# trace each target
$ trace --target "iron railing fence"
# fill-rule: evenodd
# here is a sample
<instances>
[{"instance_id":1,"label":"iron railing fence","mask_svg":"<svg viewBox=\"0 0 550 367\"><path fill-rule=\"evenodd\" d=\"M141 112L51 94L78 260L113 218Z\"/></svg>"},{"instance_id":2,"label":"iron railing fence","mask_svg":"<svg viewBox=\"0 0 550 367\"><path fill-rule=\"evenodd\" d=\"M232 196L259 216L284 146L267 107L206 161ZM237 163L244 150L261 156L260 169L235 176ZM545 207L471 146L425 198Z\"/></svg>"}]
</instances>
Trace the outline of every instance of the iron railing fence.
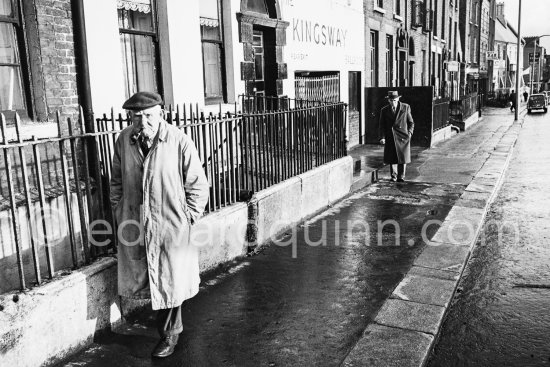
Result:
<instances>
[{"instance_id":1,"label":"iron railing fence","mask_svg":"<svg viewBox=\"0 0 550 367\"><path fill-rule=\"evenodd\" d=\"M450 107L449 113L453 118L461 121L465 120L477 112L479 105L479 101L478 92L473 93L462 97L458 100L450 102Z\"/></svg>"},{"instance_id":2,"label":"iron railing fence","mask_svg":"<svg viewBox=\"0 0 550 367\"><path fill-rule=\"evenodd\" d=\"M198 105L168 107L165 114L166 121L182 129L194 141L210 185L210 197L206 212L211 212L227 206L241 200L241 196L246 199L247 194L243 192L241 183L242 175L240 171L242 166L240 150L242 116L231 112L206 115L198 110ZM112 160L115 142L122 130L131 124L130 116L119 114L115 115L112 111L109 115L105 114L95 120L96 130L109 133L102 137L98 157L103 177L110 181L112 170Z\"/></svg>"},{"instance_id":3,"label":"iron railing fence","mask_svg":"<svg viewBox=\"0 0 550 367\"><path fill-rule=\"evenodd\" d=\"M433 109L433 126L432 131L436 131L445 127L449 125L449 106L450 98L442 98L440 99L434 100Z\"/></svg>"},{"instance_id":4,"label":"iron railing fence","mask_svg":"<svg viewBox=\"0 0 550 367\"><path fill-rule=\"evenodd\" d=\"M6 118L1 114L0 134L1 171L5 171L5 188L0 199L0 210L9 212L0 223L2 234L0 238L0 275L12 274L16 267L17 276L0 284L0 294L17 288L23 290L34 284L41 284L45 278L51 279L62 270L78 268L99 256L117 251L112 209L108 196L115 142L121 131L131 123L128 116L112 112L95 119L92 131L84 133L83 114L80 110L79 121L63 120L57 115L58 135L52 138L23 140L20 117L15 117L15 139L8 138ZM210 195L207 213L249 198L251 194L315 167L346 155L345 129L347 104L343 103L312 103L292 102L292 108L262 112L203 114L197 108L167 108L166 121L181 128L195 143L210 183ZM45 181L47 175L53 177Z\"/></svg>"},{"instance_id":5,"label":"iron railing fence","mask_svg":"<svg viewBox=\"0 0 550 367\"><path fill-rule=\"evenodd\" d=\"M260 113L266 111L277 111L290 110L298 108L321 106L327 103L335 103L335 102L294 98L270 96L257 94L255 95L240 95L239 98L242 108L243 114L252 113Z\"/></svg>"},{"instance_id":6,"label":"iron railing fence","mask_svg":"<svg viewBox=\"0 0 550 367\"><path fill-rule=\"evenodd\" d=\"M263 189L318 166L347 155L345 137L347 105L343 103L326 103L296 108L258 113L244 113L243 117L241 149L244 175L243 180L245 190L255 192Z\"/></svg>"},{"instance_id":7,"label":"iron railing fence","mask_svg":"<svg viewBox=\"0 0 550 367\"><path fill-rule=\"evenodd\" d=\"M90 172L90 146L98 143L104 133L76 133L75 128L84 131L82 120L75 124L69 119L63 122L58 113L56 118L58 133L56 137L40 139L34 137L25 140L21 132L21 121L17 113L14 120L15 138L9 139L6 117L0 113L1 151L7 194L0 197L2 211L7 211L9 215L9 222L0 222L2 229L0 259L2 276L6 278L0 285L0 293L18 288L24 291L31 283L40 285L45 278L51 279L61 271L71 268L75 269L90 262L92 258L108 252L114 248L112 241L107 241L108 237L112 240L114 236L101 235L95 239L105 245L91 248L90 243L90 222L96 219L110 219L102 205L102 180L94 180L93 176L99 177L100 172ZM14 280L8 277L11 266L16 264L18 279ZM54 165L51 164L53 155L58 162ZM19 188L14 185L19 179L22 183ZM58 178L46 181L45 176ZM33 265L25 267L26 261ZM66 255L70 248L70 257Z\"/></svg>"},{"instance_id":8,"label":"iron railing fence","mask_svg":"<svg viewBox=\"0 0 550 367\"><path fill-rule=\"evenodd\" d=\"M210 199L206 211L211 212L239 201L248 199L253 193L320 165L346 155L345 132L347 107L345 103L323 103L316 101L306 101L284 98L261 97L255 96L247 98L242 95L243 101L259 102L271 107L278 105L286 107L279 110L256 110L239 113L231 112L206 115L198 110L198 106L170 107L166 110L166 120L182 129L194 141L210 184ZM105 134L100 142L99 160L103 176L110 180L114 143L121 130L130 125L130 118L121 114L115 116L112 112L96 120L97 131L112 132L110 138Z\"/></svg>"},{"instance_id":9,"label":"iron railing fence","mask_svg":"<svg viewBox=\"0 0 550 367\"><path fill-rule=\"evenodd\" d=\"M339 74L331 74L333 75L313 76L295 76L295 92L296 98L304 100L330 102L336 103L340 101L340 78Z\"/></svg>"}]
</instances>

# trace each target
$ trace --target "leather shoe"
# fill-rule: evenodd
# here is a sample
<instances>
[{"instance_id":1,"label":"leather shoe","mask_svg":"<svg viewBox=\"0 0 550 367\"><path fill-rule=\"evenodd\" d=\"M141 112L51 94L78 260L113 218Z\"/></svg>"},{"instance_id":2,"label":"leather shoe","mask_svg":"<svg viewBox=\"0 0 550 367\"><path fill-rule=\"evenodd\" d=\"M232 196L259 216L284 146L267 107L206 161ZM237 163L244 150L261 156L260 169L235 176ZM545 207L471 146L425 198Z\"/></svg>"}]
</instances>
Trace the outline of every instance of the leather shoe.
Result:
<instances>
[{"instance_id":1,"label":"leather shoe","mask_svg":"<svg viewBox=\"0 0 550 367\"><path fill-rule=\"evenodd\" d=\"M391 177L390 180L392 182L396 182L396 178L395 177Z\"/></svg>"},{"instance_id":2,"label":"leather shoe","mask_svg":"<svg viewBox=\"0 0 550 367\"><path fill-rule=\"evenodd\" d=\"M398 178L397 181L398 182L404 182L406 181L402 178Z\"/></svg>"},{"instance_id":3,"label":"leather shoe","mask_svg":"<svg viewBox=\"0 0 550 367\"><path fill-rule=\"evenodd\" d=\"M163 336L154 349L152 353L152 357L159 358L164 358L170 356L174 351L178 341L179 336L177 333L176 335L172 335L164 337Z\"/></svg>"}]
</instances>

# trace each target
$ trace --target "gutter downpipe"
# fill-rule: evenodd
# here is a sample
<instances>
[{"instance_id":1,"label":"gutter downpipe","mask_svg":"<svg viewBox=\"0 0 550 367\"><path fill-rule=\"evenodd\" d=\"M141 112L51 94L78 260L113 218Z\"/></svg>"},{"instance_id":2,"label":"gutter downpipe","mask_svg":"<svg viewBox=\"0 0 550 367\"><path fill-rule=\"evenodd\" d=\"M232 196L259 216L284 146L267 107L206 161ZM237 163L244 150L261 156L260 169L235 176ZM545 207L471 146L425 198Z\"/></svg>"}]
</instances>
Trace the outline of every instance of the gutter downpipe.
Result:
<instances>
[{"instance_id":1,"label":"gutter downpipe","mask_svg":"<svg viewBox=\"0 0 550 367\"><path fill-rule=\"evenodd\" d=\"M85 132L89 133L94 131L93 120L93 114L88 57L87 43L84 10L83 0L71 0L73 17L75 56L77 72L77 87L80 105L82 109L82 117L84 118ZM91 137L87 140L89 163L88 161L89 172L91 176L97 179L97 162L95 158L97 156L94 141Z\"/></svg>"}]
</instances>

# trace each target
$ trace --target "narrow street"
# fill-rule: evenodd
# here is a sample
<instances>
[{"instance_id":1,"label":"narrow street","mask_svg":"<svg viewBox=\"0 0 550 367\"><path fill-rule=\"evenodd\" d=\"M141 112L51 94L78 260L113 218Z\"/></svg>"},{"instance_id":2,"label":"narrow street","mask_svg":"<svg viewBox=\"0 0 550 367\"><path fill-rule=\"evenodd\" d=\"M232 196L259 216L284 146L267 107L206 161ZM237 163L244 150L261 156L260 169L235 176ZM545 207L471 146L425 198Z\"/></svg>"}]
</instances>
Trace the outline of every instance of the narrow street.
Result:
<instances>
[{"instance_id":1,"label":"narrow street","mask_svg":"<svg viewBox=\"0 0 550 367\"><path fill-rule=\"evenodd\" d=\"M550 139L550 114L536 114L527 115L502 187L487 216L483 236L478 240L441 331L439 342L434 349L429 365L433 367L444 366L533 366L550 365L550 262L550 205L549 188L550 174L547 168L550 157L548 146Z\"/></svg>"},{"instance_id":2,"label":"narrow street","mask_svg":"<svg viewBox=\"0 0 550 367\"><path fill-rule=\"evenodd\" d=\"M411 267L413 262L425 245L421 237L422 227L429 220L443 220L456 201L513 121L513 117L501 109L489 109L486 117L468 131L432 149L416 152L407 174L407 183L389 183L387 167L380 174L381 181L356 193L287 233L279 242L263 249L259 254L231 264L217 272L203 276L201 292L186 304L184 311L184 331L173 356L161 361L150 359L150 352L157 340L153 312L143 312L127 326L97 337L93 345L59 365L66 366L245 366L337 366L341 364L391 293ZM396 244L396 232L392 225L385 226L378 236L379 221L395 220L400 225L400 235ZM427 230L429 239L439 227L432 224Z\"/></svg>"}]
</instances>

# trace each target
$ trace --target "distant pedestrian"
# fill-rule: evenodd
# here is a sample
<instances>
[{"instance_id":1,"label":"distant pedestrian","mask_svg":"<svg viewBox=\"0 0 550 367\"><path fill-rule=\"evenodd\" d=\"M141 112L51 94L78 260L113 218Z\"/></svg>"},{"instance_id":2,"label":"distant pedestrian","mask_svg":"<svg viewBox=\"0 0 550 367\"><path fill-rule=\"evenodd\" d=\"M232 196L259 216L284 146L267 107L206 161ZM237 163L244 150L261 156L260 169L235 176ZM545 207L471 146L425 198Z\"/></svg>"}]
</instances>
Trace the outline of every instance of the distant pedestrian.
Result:
<instances>
[{"instance_id":1,"label":"distant pedestrian","mask_svg":"<svg viewBox=\"0 0 550 367\"><path fill-rule=\"evenodd\" d=\"M509 99L510 111L513 112L516 108L516 102L517 104L516 98L516 94L513 89L510 94Z\"/></svg>"},{"instance_id":2,"label":"distant pedestrian","mask_svg":"<svg viewBox=\"0 0 550 367\"><path fill-rule=\"evenodd\" d=\"M397 91L389 91L387 97L388 105L381 108L379 124L379 132L380 144L384 145L384 163L389 164L390 166L391 182L404 182L406 170L406 164L411 162L410 149L410 143L414 128L414 122L411 113L411 109L409 105L399 101L400 96Z\"/></svg>"},{"instance_id":3,"label":"distant pedestrian","mask_svg":"<svg viewBox=\"0 0 550 367\"><path fill-rule=\"evenodd\" d=\"M526 91L523 92L524 102L527 102L528 96L528 92Z\"/></svg>"},{"instance_id":4,"label":"distant pedestrian","mask_svg":"<svg viewBox=\"0 0 550 367\"><path fill-rule=\"evenodd\" d=\"M165 121L163 117L162 100L158 94L149 92L137 92L122 105L130 112L132 124L121 132L116 142L113 161L110 199L114 214L119 242L118 251L118 295L130 298L151 298L152 309L157 311L157 328L161 338L151 356L162 358L172 354L183 329L181 311L183 302L199 292L199 271L198 248L190 243L190 228L202 214L208 201L209 187L199 156L193 142L183 131Z\"/></svg>"}]
</instances>

